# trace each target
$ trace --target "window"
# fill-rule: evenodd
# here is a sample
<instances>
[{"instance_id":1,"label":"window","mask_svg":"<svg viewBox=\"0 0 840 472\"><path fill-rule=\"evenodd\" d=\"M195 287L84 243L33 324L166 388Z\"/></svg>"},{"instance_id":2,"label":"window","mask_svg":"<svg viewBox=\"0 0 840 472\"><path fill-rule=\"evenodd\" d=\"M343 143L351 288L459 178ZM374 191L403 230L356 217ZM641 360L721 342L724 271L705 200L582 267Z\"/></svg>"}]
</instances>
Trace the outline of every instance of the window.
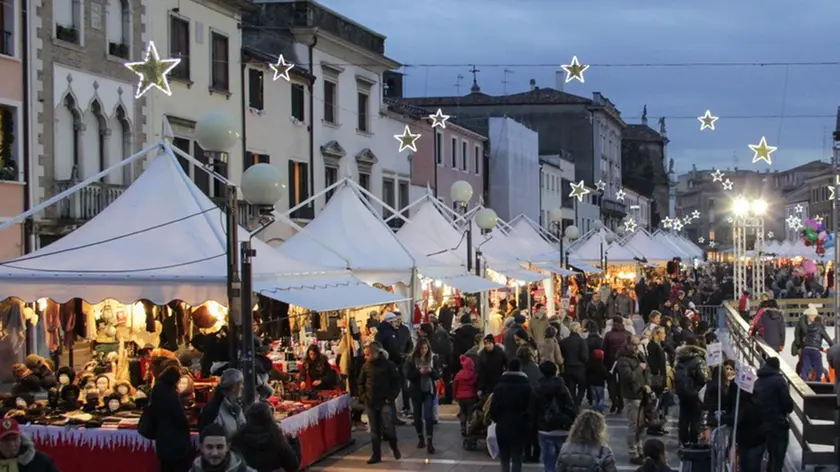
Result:
<instances>
[{"instance_id":1,"label":"window","mask_svg":"<svg viewBox=\"0 0 840 472\"><path fill-rule=\"evenodd\" d=\"M251 68L253 69L249 69L248 80L248 106L253 109L258 110L264 110L264 92L263 85L264 73L260 70Z\"/></svg>"},{"instance_id":2,"label":"window","mask_svg":"<svg viewBox=\"0 0 840 472\"><path fill-rule=\"evenodd\" d=\"M370 191L371 177L370 173L363 172L359 172L359 185L366 190Z\"/></svg>"},{"instance_id":3,"label":"window","mask_svg":"<svg viewBox=\"0 0 840 472\"><path fill-rule=\"evenodd\" d=\"M305 103L304 101L305 97L304 86L299 84L291 84L291 116L301 122L303 122L305 118Z\"/></svg>"},{"instance_id":4,"label":"window","mask_svg":"<svg viewBox=\"0 0 840 472\"><path fill-rule=\"evenodd\" d=\"M461 170L467 173L468 169L468 162L469 156L468 149L468 145L466 141L462 141L461 158Z\"/></svg>"},{"instance_id":5,"label":"window","mask_svg":"<svg viewBox=\"0 0 840 472\"><path fill-rule=\"evenodd\" d=\"M369 130L368 122L369 116L368 107L369 109L369 95L366 93L361 91L357 93L358 110L357 111L358 121L357 130L364 132L368 132Z\"/></svg>"},{"instance_id":6,"label":"window","mask_svg":"<svg viewBox=\"0 0 840 472\"><path fill-rule=\"evenodd\" d=\"M309 174L308 163L306 163L288 160L289 192L289 208L292 208L300 204L309 198ZM312 218L314 212L311 203L296 210L290 214L290 218L307 219Z\"/></svg>"},{"instance_id":7,"label":"window","mask_svg":"<svg viewBox=\"0 0 840 472\"><path fill-rule=\"evenodd\" d=\"M481 173L481 150L480 146L476 145L474 148L474 171L477 176Z\"/></svg>"},{"instance_id":8,"label":"window","mask_svg":"<svg viewBox=\"0 0 840 472\"><path fill-rule=\"evenodd\" d=\"M443 165L443 132L436 132L435 137L435 146L434 150L435 154L435 161L437 165Z\"/></svg>"},{"instance_id":9,"label":"window","mask_svg":"<svg viewBox=\"0 0 840 472\"><path fill-rule=\"evenodd\" d=\"M210 196L210 179L209 174L202 169L196 167L189 161L178 155L178 160L187 175L191 178L198 188L202 190L206 195ZM180 137L176 137L172 140L174 146L184 152L192 155L200 162L207 164L207 157L199 145L189 139ZM224 174L226 170L217 168L216 171Z\"/></svg>"},{"instance_id":10,"label":"window","mask_svg":"<svg viewBox=\"0 0 840 472\"><path fill-rule=\"evenodd\" d=\"M245 161L243 167L243 171L247 170L247 169L256 164L261 163L270 163L270 156L265 154L254 153L249 151L245 155Z\"/></svg>"},{"instance_id":11,"label":"window","mask_svg":"<svg viewBox=\"0 0 840 472\"><path fill-rule=\"evenodd\" d=\"M399 208L401 210L405 209L409 204L410 195L409 192L409 182L405 180L400 180L398 184ZM405 218L409 216L404 214Z\"/></svg>"},{"instance_id":12,"label":"window","mask_svg":"<svg viewBox=\"0 0 840 472\"><path fill-rule=\"evenodd\" d=\"M383 178L382 189L382 200L387 206L392 208L396 206L395 203L395 183L394 179L390 178ZM387 208L383 206L382 213L382 218L387 218L391 216L392 212Z\"/></svg>"},{"instance_id":13,"label":"window","mask_svg":"<svg viewBox=\"0 0 840 472\"><path fill-rule=\"evenodd\" d=\"M451 138L451 166L454 170L458 168L457 159L457 155L458 147L457 138L452 137L454 138Z\"/></svg>"},{"instance_id":14,"label":"window","mask_svg":"<svg viewBox=\"0 0 840 472\"><path fill-rule=\"evenodd\" d=\"M220 91L229 92L229 61L228 38L221 34L213 32L211 35L212 40L211 57L212 64L211 69L211 88Z\"/></svg>"},{"instance_id":15,"label":"window","mask_svg":"<svg viewBox=\"0 0 840 472\"><path fill-rule=\"evenodd\" d=\"M336 100L337 84L327 80L323 80L324 94L324 121L333 124L337 124L336 107Z\"/></svg>"},{"instance_id":16,"label":"window","mask_svg":"<svg viewBox=\"0 0 840 472\"><path fill-rule=\"evenodd\" d=\"M83 7L82 0L65 0L57 2L53 2L53 16L55 24L55 33L57 39L68 42L77 44L81 44L80 36L82 32L83 18ZM5 10L5 5L10 2L2 2L0 4ZM15 18L6 12L5 17L10 18ZM8 30L7 25L3 24L4 29ZM5 22L10 21L6 18Z\"/></svg>"},{"instance_id":17,"label":"window","mask_svg":"<svg viewBox=\"0 0 840 472\"><path fill-rule=\"evenodd\" d=\"M325 189L336 183L338 179L339 168L334 166L325 166ZM336 189L331 189L326 192L325 198L327 202L330 200Z\"/></svg>"},{"instance_id":18,"label":"window","mask_svg":"<svg viewBox=\"0 0 840 472\"><path fill-rule=\"evenodd\" d=\"M109 55L128 59L130 50L129 46L130 42L131 26L130 6L128 0L107 0L106 22L106 31L108 42L108 53Z\"/></svg>"},{"instance_id":19,"label":"window","mask_svg":"<svg viewBox=\"0 0 840 472\"><path fill-rule=\"evenodd\" d=\"M561 189L562 207L567 208L574 208L574 197L570 197L571 191L571 181L561 178Z\"/></svg>"},{"instance_id":20,"label":"window","mask_svg":"<svg viewBox=\"0 0 840 472\"><path fill-rule=\"evenodd\" d=\"M14 12L12 4L4 3L0 3L0 54L11 56L15 54L14 47L14 17L13 12Z\"/></svg>"},{"instance_id":21,"label":"window","mask_svg":"<svg viewBox=\"0 0 840 472\"><path fill-rule=\"evenodd\" d=\"M190 34L189 21L175 16L170 16L170 29L169 33L170 37L170 57L177 57L181 59L180 63L170 73L168 77L185 80L190 80L190 62L189 58L190 52Z\"/></svg>"}]
</instances>

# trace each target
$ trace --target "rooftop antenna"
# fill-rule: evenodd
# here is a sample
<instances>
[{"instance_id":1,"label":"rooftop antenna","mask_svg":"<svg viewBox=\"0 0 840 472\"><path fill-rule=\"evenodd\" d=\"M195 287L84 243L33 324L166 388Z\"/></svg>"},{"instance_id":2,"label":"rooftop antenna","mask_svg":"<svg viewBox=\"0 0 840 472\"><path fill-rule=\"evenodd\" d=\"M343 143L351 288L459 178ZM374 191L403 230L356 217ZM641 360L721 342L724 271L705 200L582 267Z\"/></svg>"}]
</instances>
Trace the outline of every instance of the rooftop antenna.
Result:
<instances>
[{"instance_id":1,"label":"rooftop antenna","mask_svg":"<svg viewBox=\"0 0 840 472\"><path fill-rule=\"evenodd\" d=\"M503 86L503 94L507 96L507 84L510 82L506 79L508 79L508 75L515 73L512 70L505 68L503 72L503 78L502 82Z\"/></svg>"},{"instance_id":2,"label":"rooftop antenna","mask_svg":"<svg viewBox=\"0 0 840 472\"><path fill-rule=\"evenodd\" d=\"M456 91L456 95L459 96L460 96L460 90L461 82L464 78L465 77L461 74L458 74L456 80L456 85L455 83Z\"/></svg>"}]
</instances>

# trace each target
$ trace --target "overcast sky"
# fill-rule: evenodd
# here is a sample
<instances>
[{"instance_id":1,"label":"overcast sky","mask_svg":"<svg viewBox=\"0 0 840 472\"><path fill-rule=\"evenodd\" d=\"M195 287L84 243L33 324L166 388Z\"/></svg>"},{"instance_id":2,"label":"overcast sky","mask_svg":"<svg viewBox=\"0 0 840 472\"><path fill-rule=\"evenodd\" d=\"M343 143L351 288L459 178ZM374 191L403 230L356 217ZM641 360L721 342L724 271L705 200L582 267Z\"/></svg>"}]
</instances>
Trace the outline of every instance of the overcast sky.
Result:
<instances>
[{"instance_id":1,"label":"overcast sky","mask_svg":"<svg viewBox=\"0 0 840 472\"><path fill-rule=\"evenodd\" d=\"M576 54L583 64L685 63L710 62L775 63L840 61L837 20L840 13L838 0L711 0L706 2L674 0L320 0L324 5L386 36L386 55L405 64L462 64L455 67L409 67L406 96L456 95L457 75L463 75L461 94L466 94L472 81L467 64L479 64L478 82L485 94L502 95L505 68L509 69L507 93L525 92L532 77L540 87L554 87L556 71ZM773 155L773 169L782 170L809 161L829 157L835 113L840 102L840 65L721 67L623 67L593 66L585 72L585 83L567 83L565 91L590 98L593 91L601 92L618 106L626 122L639 123L643 105L647 105L649 122L654 128L659 117L665 116L671 141L669 152L678 171L715 166L767 169L765 163L752 164L752 151L747 147L766 135L769 145L780 147ZM700 131L699 117L709 108L719 118L715 131ZM772 118L736 118L768 115ZM542 67L521 64L548 64Z\"/></svg>"}]
</instances>

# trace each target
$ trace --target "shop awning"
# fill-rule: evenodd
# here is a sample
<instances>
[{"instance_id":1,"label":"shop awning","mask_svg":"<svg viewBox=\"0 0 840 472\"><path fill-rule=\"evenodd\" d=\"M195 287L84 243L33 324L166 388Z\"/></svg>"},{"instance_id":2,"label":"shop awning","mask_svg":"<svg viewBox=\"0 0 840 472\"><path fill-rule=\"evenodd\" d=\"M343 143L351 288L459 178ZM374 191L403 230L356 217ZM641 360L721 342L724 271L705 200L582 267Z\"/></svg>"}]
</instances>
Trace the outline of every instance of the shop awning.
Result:
<instances>
[{"instance_id":1,"label":"shop awning","mask_svg":"<svg viewBox=\"0 0 840 472\"><path fill-rule=\"evenodd\" d=\"M487 279L473 275L466 275L462 276L452 277L441 279L437 279L443 284L459 290L465 293L475 293L504 288L504 285L498 284L488 279Z\"/></svg>"},{"instance_id":2,"label":"shop awning","mask_svg":"<svg viewBox=\"0 0 840 472\"><path fill-rule=\"evenodd\" d=\"M522 268L508 267L491 267L492 270L501 274L506 277L506 278L528 283L541 281L549 278L548 275Z\"/></svg>"},{"instance_id":3,"label":"shop awning","mask_svg":"<svg viewBox=\"0 0 840 472\"><path fill-rule=\"evenodd\" d=\"M576 272L561 267L557 264L547 263L540 263L538 264L533 264L534 267L548 271L558 275L565 276L573 275Z\"/></svg>"},{"instance_id":4,"label":"shop awning","mask_svg":"<svg viewBox=\"0 0 840 472\"><path fill-rule=\"evenodd\" d=\"M254 288L259 293L267 297L314 311L329 311L402 302L404 298L389 292L375 288L350 277L323 277L315 276L308 279L297 279L286 282L281 281L270 284L260 284Z\"/></svg>"},{"instance_id":5,"label":"shop awning","mask_svg":"<svg viewBox=\"0 0 840 472\"><path fill-rule=\"evenodd\" d=\"M579 261L570 260L569 263L570 266L582 272L589 273L599 273L603 271L598 268Z\"/></svg>"}]
</instances>

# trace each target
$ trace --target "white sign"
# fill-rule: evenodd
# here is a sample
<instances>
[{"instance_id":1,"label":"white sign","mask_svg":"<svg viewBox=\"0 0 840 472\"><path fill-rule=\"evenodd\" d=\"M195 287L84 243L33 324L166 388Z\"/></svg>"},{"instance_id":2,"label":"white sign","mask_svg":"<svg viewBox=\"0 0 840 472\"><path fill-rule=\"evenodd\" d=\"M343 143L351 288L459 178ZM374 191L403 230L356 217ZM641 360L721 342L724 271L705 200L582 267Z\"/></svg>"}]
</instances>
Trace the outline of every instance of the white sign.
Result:
<instances>
[{"instance_id":1,"label":"white sign","mask_svg":"<svg viewBox=\"0 0 840 472\"><path fill-rule=\"evenodd\" d=\"M739 388L751 394L753 393L756 376L755 371L750 367L742 365L739 365L736 371L735 382Z\"/></svg>"},{"instance_id":2,"label":"white sign","mask_svg":"<svg viewBox=\"0 0 840 472\"><path fill-rule=\"evenodd\" d=\"M719 342L715 343L707 344L706 349L706 362L709 367L720 366L723 362L723 353L722 344Z\"/></svg>"}]
</instances>

